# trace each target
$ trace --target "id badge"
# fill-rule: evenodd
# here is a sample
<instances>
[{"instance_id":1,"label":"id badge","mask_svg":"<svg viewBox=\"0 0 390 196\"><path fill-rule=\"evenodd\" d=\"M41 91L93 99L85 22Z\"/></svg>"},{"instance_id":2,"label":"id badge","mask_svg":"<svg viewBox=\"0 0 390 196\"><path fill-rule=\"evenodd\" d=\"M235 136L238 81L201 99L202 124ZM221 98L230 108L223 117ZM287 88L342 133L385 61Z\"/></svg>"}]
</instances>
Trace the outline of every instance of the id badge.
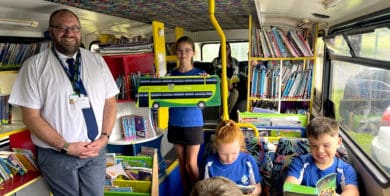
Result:
<instances>
[{"instance_id":1,"label":"id badge","mask_svg":"<svg viewBox=\"0 0 390 196\"><path fill-rule=\"evenodd\" d=\"M79 96L79 95L75 93L71 93L73 94L69 95L69 103L71 104L75 104L75 100L80 97Z\"/></svg>"},{"instance_id":2,"label":"id badge","mask_svg":"<svg viewBox=\"0 0 390 196\"><path fill-rule=\"evenodd\" d=\"M82 95L78 96L77 94L72 94L71 96L70 94L69 100L70 104L75 104L76 108L84 109L86 108L90 108L90 106L89 97Z\"/></svg>"}]
</instances>

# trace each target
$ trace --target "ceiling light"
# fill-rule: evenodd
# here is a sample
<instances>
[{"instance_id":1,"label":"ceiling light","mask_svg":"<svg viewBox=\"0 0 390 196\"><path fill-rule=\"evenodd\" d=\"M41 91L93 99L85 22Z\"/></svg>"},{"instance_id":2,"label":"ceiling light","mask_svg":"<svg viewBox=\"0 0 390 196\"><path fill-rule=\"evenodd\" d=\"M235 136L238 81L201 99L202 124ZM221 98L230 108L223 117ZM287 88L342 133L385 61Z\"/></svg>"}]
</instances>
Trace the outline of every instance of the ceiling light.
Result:
<instances>
[{"instance_id":1,"label":"ceiling light","mask_svg":"<svg viewBox=\"0 0 390 196\"><path fill-rule=\"evenodd\" d=\"M12 19L0 18L0 25L12 25L19 26L30 27L34 27L34 28L38 27L39 22L38 21L30 20L16 20Z\"/></svg>"},{"instance_id":2,"label":"ceiling light","mask_svg":"<svg viewBox=\"0 0 390 196\"><path fill-rule=\"evenodd\" d=\"M323 7L326 9L334 7L342 0L324 0L322 3Z\"/></svg>"}]
</instances>

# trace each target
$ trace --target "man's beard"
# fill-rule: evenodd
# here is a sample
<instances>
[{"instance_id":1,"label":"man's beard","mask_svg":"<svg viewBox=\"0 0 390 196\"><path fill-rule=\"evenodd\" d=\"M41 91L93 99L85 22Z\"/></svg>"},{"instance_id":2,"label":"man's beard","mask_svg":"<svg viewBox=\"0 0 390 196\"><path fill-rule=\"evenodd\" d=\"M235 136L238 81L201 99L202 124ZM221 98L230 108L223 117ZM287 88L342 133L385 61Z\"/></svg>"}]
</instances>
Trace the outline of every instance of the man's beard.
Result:
<instances>
[{"instance_id":1,"label":"man's beard","mask_svg":"<svg viewBox=\"0 0 390 196\"><path fill-rule=\"evenodd\" d=\"M76 53L80 46L80 42L76 42L76 44L74 45L70 45L64 44L60 42L56 42L55 45L54 45L57 50L61 53L68 56L74 55Z\"/></svg>"}]
</instances>

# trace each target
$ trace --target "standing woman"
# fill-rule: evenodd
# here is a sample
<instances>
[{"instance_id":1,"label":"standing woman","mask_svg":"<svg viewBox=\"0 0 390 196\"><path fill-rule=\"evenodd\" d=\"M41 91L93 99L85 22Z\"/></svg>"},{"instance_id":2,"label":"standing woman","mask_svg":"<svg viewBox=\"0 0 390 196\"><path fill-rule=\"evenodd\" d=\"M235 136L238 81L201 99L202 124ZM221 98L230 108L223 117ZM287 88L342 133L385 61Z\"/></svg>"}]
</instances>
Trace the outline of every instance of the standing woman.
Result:
<instances>
[{"instance_id":1,"label":"standing woman","mask_svg":"<svg viewBox=\"0 0 390 196\"><path fill-rule=\"evenodd\" d=\"M174 148L179 160L179 165L182 183L184 187L184 194L187 195L190 193L192 187L199 179L199 170L197 160L200 147L204 140L203 137L203 115L201 109L198 107L173 107L169 109L168 136L168 141L174 144ZM193 67L193 57L195 54L195 49L193 40L187 36L183 36L176 41L176 55L179 62L179 67L170 73L171 76L189 76L198 75L205 76L208 74L203 70Z\"/></svg>"}]
</instances>

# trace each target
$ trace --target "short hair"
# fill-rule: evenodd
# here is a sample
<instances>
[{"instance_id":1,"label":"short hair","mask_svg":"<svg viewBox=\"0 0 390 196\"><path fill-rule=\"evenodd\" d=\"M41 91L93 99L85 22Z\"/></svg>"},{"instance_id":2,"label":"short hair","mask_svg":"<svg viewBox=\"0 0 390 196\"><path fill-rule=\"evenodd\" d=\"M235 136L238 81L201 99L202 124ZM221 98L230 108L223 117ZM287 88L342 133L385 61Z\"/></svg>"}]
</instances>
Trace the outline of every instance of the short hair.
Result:
<instances>
[{"instance_id":1,"label":"short hair","mask_svg":"<svg viewBox=\"0 0 390 196\"><path fill-rule=\"evenodd\" d=\"M311 137L317 139L321 136L325 134L327 134L333 137L339 135L339 126L336 120L333 119L328 117L315 117L315 118L311 120L309 124L307 126L307 137Z\"/></svg>"},{"instance_id":2,"label":"short hair","mask_svg":"<svg viewBox=\"0 0 390 196\"><path fill-rule=\"evenodd\" d=\"M80 22L79 17L73 12L71 10L67 9L59 9L51 13L49 20L49 25L53 25L52 23L55 16L60 13L62 12L66 12L71 14L75 16L77 19L80 24Z\"/></svg>"},{"instance_id":3,"label":"short hair","mask_svg":"<svg viewBox=\"0 0 390 196\"><path fill-rule=\"evenodd\" d=\"M217 177L213 177L202 180L197 182L194 186L191 193L191 196L239 196L243 195L239 187L232 181L225 177L221 176L215 176Z\"/></svg>"},{"instance_id":4,"label":"short hair","mask_svg":"<svg viewBox=\"0 0 390 196\"><path fill-rule=\"evenodd\" d=\"M193 51L195 52L195 45L194 41L189 37L187 36L183 36L179 38L176 42L175 46L175 50L177 50L177 46L181 43L189 43L191 46Z\"/></svg>"},{"instance_id":5,"label":"short hair","mask_svg":"<svg viewBox=\"0 0 390 196\"><path fill-rule=\"evenodd\" d=\"M241 151L246 151L245 142L245 137L239 126L232 120L224 120L226 121L222 121L217 127L217 130L214 139L214 145L224 144L227 143L231 143L238 139L239 142Z\"/></svg>"}]
</instances>

